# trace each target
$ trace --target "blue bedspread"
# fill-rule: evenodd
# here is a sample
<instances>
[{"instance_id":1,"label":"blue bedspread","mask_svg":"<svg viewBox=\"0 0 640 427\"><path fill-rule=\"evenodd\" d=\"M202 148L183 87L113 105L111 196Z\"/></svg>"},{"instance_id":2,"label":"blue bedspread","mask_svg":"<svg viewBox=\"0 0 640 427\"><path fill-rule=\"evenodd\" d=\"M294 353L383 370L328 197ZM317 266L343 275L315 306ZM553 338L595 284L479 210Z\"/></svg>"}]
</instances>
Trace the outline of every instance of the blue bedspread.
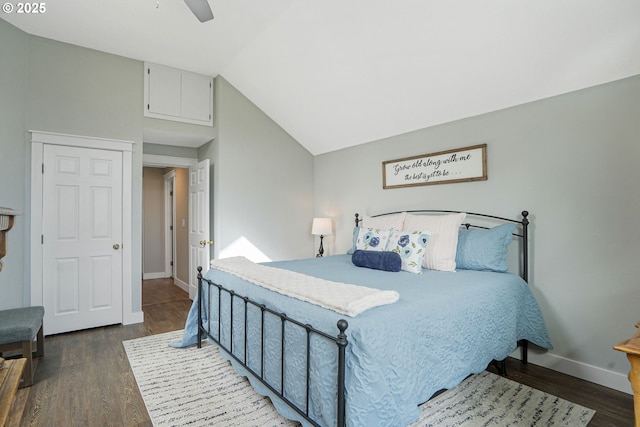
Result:
<instances>
[{"instance_id":1,"label":"blue bedspread","mask_svg":"<svg viewBox=\"0 0 640 427\"><path fill-rule=\"evenodd\" d=\"M421 275L405 272L388 272L355 267L347 254L330 257L267 263L271 265L326 279L376 288L397 290L401 296L397 303L368 310L354 318L349 318L346 381L346 416L348 426L405 426L416 420L419 414L418 405L426 401L437 391L454 387L470 374L483 371L492 360L502 360L515 350L517 340L525 339L543 348L552 348L539 307L526 282L514 274L460 270L454 273L425 270ZM210 270L206 276L211 280L332 335L338 335L336 323L342 316L332 311L278 294L217 270ZM314 343L316 354L311 365L311 413L322 425L335 426L335 344ZM304 387L296 381L305 367L294 351L304 345L302 334L287 330L285 396L304 407ZM280 381L280 348L270 348L267 338L265 378ZM184 341L175 346L193 344L197 333L195 301L185 327ZM260 341L259 331L249 335L248 361L253 370L260 371L259 355L251 347ZM277 399L272 398L279 412L289 418L300 420L298 415ZM234 353L240 355L244 353L244 344L234 335ZM261 394L271 395L269 391L257 381L251 382ZM250 324L259 317L259 310L248 309ZM222 338L224 343L230 340L227 325L222 325ZM269 320L279 335L279 319ZM243 322L233 323L236 331L244 330ZM243 310L242 302L238 301L233 310ZM244 369L236 365L237 370L244 375ZM211 329L217 332L217 323Z\"/></svg>"}]
</instances>

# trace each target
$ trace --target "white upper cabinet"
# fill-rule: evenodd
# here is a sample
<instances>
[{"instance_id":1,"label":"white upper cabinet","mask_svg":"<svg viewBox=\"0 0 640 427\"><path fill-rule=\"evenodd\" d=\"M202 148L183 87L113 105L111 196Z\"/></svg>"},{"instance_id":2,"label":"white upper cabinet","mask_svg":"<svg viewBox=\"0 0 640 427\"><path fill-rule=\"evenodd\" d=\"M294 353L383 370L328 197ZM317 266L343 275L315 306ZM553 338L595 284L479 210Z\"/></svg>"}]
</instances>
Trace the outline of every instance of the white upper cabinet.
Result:
<instances>
[{"instance_id":1,"label":"white upper cabinet","mask_svg":"<svg viewBox=\"0 0 640 427\"><path fill-rule=\"evenodd\" d=\"M156 64L145 63L144 108L144 116L202 125L213 126L213 78L211 77Z\"/></svg>"}]
</instances>

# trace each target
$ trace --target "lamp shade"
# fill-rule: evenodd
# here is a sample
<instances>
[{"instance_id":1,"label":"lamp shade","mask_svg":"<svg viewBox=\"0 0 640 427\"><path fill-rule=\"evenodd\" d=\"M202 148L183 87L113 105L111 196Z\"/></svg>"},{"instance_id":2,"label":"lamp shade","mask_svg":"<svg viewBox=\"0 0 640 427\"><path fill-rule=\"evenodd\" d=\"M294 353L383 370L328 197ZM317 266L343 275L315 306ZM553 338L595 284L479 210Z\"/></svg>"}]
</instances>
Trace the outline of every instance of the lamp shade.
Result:
<instances>
[{"instance_id":1,"label":"lamp shade","mask_svg":"<svg viewBox=\"0 0 640 427\"><path fill-rule=\"evenodd\" d=\"M332 235L332 220L329 218L314 218L312 226L312 235Z\"/></svg>"}]
</instances>

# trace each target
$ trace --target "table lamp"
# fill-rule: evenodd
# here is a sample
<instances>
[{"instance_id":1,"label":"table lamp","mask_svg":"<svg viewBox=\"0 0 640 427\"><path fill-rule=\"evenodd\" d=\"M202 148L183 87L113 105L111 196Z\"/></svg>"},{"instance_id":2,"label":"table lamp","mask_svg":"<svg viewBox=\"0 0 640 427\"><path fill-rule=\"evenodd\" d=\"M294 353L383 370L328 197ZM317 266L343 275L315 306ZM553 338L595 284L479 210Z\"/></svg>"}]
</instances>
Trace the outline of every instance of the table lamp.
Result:
<instances>
[{"instance_id":1,"label":"table lamp","mask_svg":"<svg viewBox=\"0 0 640 427\"><path fill-rule=\"evenodd\" d=\"M324 252L323 245L323 236L332 234L332 220L329 218L314 218L312 225L312 235L320 235L320 244L318 253L315 257L322 257Z\"/></svg>"}]
</instances>

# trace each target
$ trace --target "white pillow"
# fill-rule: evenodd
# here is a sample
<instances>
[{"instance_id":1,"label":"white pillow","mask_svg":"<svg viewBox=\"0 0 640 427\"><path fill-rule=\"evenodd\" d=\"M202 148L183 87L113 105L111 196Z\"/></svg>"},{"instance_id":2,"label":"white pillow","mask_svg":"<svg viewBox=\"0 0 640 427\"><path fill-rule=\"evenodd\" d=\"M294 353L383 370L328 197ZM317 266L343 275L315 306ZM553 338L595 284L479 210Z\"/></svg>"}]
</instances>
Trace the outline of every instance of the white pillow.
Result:
<instances>
[{"instance_id":1,"label":"white pillow","mask_svg":"<svg viewBox=\"0 0 640 427\"><path fill-rule=\"evenodd\" d=\"M421 273L423 261L430 236L429 232L412 231L412 232L396 230L392 230L389 239L386 250L398 253L401 259L401 269L413 273Z\"/></svg>"},{"instance_id":2,"label":"white pillow","mask_svg":"<svg viewBox=\"0 0 640 427\"><path fill-rule=\"evenodd\" d=\"M407 214L405 218L403 230L407 231L426 230L430 230L430 236L423 262L423 267L428 269L444 271L455 271L456 267L456 261L455 263L459 227L466 216L465 212L447 215L419 215Z\"/></svg>"},{"instance_id":3,"label":"white pillow","mask_svg":"<svg viewBox=\"0 0 640 427\"><path fill-rule=\"evenodd\" d=\"M381 230L391 230L389 229L402 230L403 228L403 223L405 218L407 214L406 212L402 212L397 214L385 215L377 217L372 217L364 216L361 221L359 225L361 227L373 228Z\"/></svg>"},{"instance_id":4,"label":"white pillow","mask_svg":"<svg viewBox=\"0 0 640 427\"><path fill-rule=\"evenodd\" d=\"M384 230L372 228L367 228L361 227L359 230L356 245L356 249L361 250L378 251L382 251L386 250L387 245L391 230L388 229Z\"/></svg>"}]
</instances>

